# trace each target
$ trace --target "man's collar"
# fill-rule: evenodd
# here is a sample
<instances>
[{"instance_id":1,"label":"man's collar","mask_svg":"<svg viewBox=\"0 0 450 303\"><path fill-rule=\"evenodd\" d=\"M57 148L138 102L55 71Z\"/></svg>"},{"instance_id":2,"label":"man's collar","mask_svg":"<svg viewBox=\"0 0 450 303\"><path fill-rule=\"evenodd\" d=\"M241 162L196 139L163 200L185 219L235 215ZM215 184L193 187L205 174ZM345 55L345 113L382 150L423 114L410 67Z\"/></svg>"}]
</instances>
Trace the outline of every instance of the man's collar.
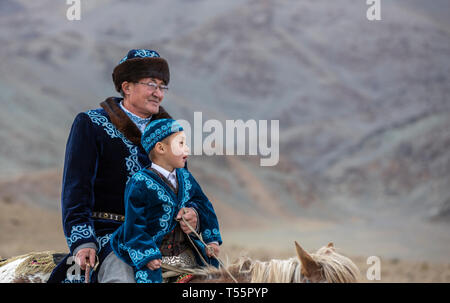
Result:
<instances>
[{"instance_id":1,"label":"man's collar","mask_svg":"<svg viewBox=\"0 0 450 303\"><path fill-rule=\"evenodd\" d=\"M130 118L122 109L119 105L121 98L109 97L104 101L99 104L105 111L110 119L111 123L129 140L134 144L140 146L141 144L141 132L136 125ZM161 105L160 105L158 114L153 115L152 119L172 118L164 109Z\"/></svg>"},{"instance_id":2,"label":"man's collar","mask_svg":"<svg viewBox=\"0 0 450 303\"><path fill-rule=\"evenodd\" d=\"M100 103L101 107L105 110L109 117L113 125L128 139L136 145L141 145L141 132L136 125L122 109L119 105L120 99L113 97L108 97L104 102Z\"/></svg>"},{"instance_id":3,"label":"man's collar","mask_svg":"<svg viewBox=\"0 0 450 303\"><path fill-rule=\"evenodd\" d=\"M133 113L124 107L126 106L123 105L123 101L122 99L119 103L119 105L121 108L130 118L136 125L140 130L143 133L147 124L151 121L152 116L151 116L147 118L142 118Z\"/></svg>"}]
</instances>

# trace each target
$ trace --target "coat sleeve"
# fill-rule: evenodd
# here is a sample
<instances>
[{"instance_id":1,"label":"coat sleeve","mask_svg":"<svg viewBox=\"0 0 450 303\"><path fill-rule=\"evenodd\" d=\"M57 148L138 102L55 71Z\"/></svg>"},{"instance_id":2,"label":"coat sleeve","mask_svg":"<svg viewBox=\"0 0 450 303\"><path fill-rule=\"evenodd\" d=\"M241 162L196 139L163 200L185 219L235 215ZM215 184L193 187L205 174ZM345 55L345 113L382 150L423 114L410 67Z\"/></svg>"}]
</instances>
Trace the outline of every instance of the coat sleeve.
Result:
<instances>
[{"instance_id":1,"label":"coat sleeve","mask_svg":"<svg viewBox=\"0 0 450 303\"><path fill-rule=\"evenodd\" d=\"M218 242L220 246L222 243L221 235L219 229L219 223L212 204L207 197L203 192L200 186L196 181L191 174L193 186L194 193L189 202L185 203L187 207L193 207L197 212L199 217L199 221L201 222L199 230L202 237L205 243Z\"/></svg>"},{"instance_id":2,"label":"coat sleeve","mask_svg":"<svg viewBox=\"0 0 450 303\"><path fill-rule=\"evenodd\" d=\"M95 130L89 117L84 113L80 113L76 117L72 125L66 147L62 186L62 215L64 232L71 254L80 245L88 243L93 243L96 247L97 243L93 223L91 217L92 210L94 203L94 196L93 189L98 161L98 153L95 136Z\"/></svg>"},{"instance_id":3,"label":"coat sleeve","mask_svg":"<svg viewBox=\"0 0 450 303\"><path fill-rule=\"evenodd\" d=\"M160 225L160 204L153 205L149 202L155 199L151 194L152 192L146 186L145 181L138 181L133 177L127 185L125 193L125 207L126 217L125 221L121 227L121 236L118 245L120 251L128 253L128 258L136 268L140 269L146 266L151 260L163 258L159 249L154 235L158 233ZM151 230L151 234L148 232Z\"/></svg>"}]
</instances>

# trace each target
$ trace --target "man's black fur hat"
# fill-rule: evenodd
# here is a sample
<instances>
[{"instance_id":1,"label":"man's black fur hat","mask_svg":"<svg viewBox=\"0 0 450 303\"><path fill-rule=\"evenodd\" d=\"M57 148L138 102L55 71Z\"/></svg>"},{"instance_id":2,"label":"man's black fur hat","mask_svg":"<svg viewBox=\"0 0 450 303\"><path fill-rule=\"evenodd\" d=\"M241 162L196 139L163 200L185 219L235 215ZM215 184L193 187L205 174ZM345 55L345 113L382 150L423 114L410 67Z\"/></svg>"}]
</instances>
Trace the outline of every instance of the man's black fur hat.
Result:
<instances>
[{"instance_id":1,"label":"man's black fur hat","mask_svg":"<svg viewBox=\"0 0 450 303\"><path fill-rule=\"evenodd\" d=\"M169 67L167 61L159 55L156 51L147 49L131 49L128 53L113 70L112 77L116 89L119 93L121 90L121 86L124 81L132 82L136 82L144 78L157 78L163 81L167 86L170 80L170 76Z\"/></svg>"}]
</instances>

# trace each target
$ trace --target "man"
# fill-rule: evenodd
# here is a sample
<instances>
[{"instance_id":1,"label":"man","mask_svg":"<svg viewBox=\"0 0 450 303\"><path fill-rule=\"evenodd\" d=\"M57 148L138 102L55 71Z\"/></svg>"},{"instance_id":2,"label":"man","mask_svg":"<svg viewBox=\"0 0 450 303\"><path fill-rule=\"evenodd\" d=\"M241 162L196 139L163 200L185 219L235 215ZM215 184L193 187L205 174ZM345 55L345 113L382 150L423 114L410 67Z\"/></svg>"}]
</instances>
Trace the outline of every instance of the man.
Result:
<instances>
[{"instance_id":1,"label":"man","mask_svg":"<svg viewBox=\"0 0 450 303\"><path fill-rule=\"evenodd\" d=\"M156 51L145 49L133 49L124 57L114 69L112 76L115 87L124 99L111 97L100 104L101 108L78 114L73 123L67 143L63 175L62 198L62 214L64 233L71 253L57 265L48 282L76 282L71 275L73 255L76 263L84 270L89 263L93 268L98 258L99 266L91 278L100 282L134 282L133 272L131 268L112 253L110 242L111 235L124 221L124 192L126 183L135 172L150 164L148 157L140 142L141 134L149 122L158 119L171 117L160 105L168 88L170 77L168 64ZM191 226L197 227L197 213L193 208L179 210ZM184 233L190 233L189 229L183 222L180 227Z\"/></svg>"}]
</instances>

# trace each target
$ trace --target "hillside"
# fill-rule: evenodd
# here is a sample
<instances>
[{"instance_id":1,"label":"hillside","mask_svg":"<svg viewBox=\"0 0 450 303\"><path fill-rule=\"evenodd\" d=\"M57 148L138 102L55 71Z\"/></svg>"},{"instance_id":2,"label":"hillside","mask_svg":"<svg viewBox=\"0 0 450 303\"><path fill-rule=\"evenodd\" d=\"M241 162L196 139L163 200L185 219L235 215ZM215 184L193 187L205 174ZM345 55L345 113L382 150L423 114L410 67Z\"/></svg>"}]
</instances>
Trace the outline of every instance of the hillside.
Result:
<instances>
[{"instance_id":1,"label":"hillside","mask_svg":"<svg viewBox=\"0 0 450 303\"><path fill-rule=\"evenodd\" d=\"M257 246L265 243L260 230L266 230L274 239L274 245L285 245L286 239L304 241L313 248L332 240L357 255L373 255L430 260L447 260L450 249L449 225L450 221L450 118L450 61L450 24L447 19L450 5L445 1L383 1L383 21L367 22L365 2L353 0L327 2L286 0L210 1L201 0L133 1L106 0L82 1L82 21L68 22L65 14L67 5L49 0L34 2L22 0L5 0L0 2L0 69L1 106L0 122L0 200L50 211L58 211L62 169L66 139L75 114L97 106L102 100L115 94L111 80L111 71L128 49L142 47L157 49L169 61L171 72L170 91L163 104L174 117L193 121L194 112L202 112L204 120L280 120L280 162L274 167L261 167L256 156L191 156L190 166L205 190L215 202L231 241Z\"/></svg>"}]
</instances>

